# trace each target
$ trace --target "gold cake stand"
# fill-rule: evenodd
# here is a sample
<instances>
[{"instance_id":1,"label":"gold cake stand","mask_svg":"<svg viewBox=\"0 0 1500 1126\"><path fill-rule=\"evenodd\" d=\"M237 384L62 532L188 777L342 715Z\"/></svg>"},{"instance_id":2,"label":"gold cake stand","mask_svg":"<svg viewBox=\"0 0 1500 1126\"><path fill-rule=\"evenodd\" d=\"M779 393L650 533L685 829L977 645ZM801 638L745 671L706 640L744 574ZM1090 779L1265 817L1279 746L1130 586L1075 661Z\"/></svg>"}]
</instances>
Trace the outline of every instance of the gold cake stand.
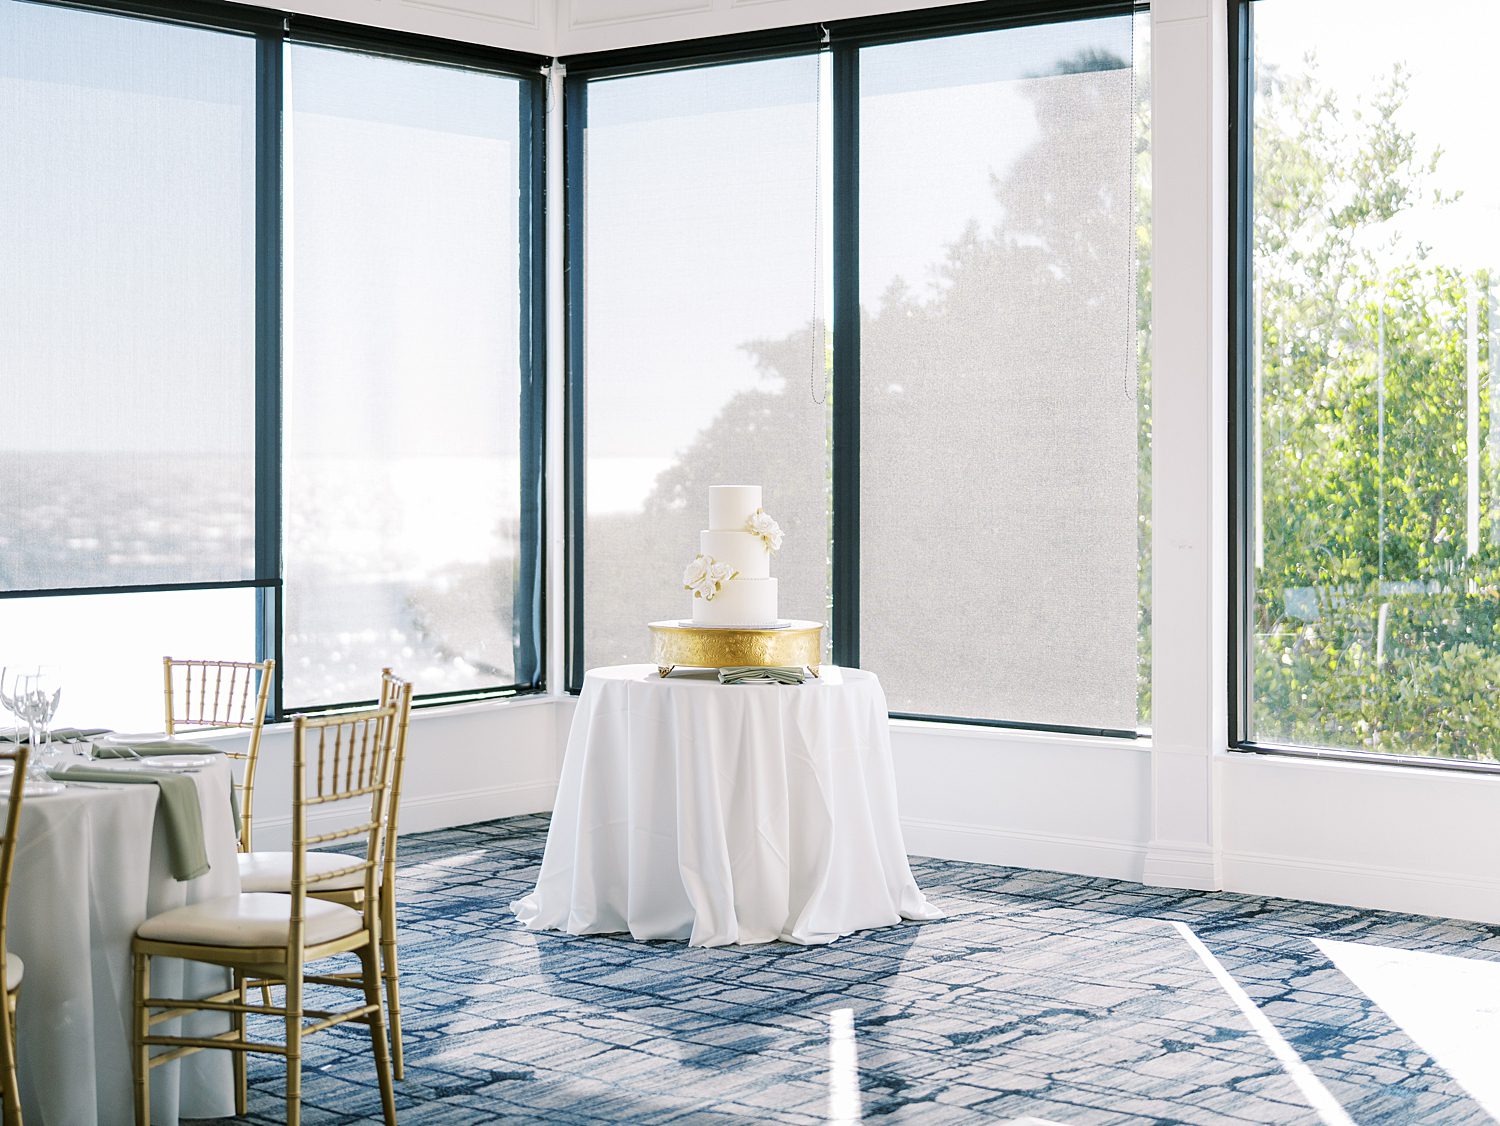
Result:
<instances>
[{"instance_id":1,"label":"gold cake stand","mask_svg":"<svg viewBox=\"0 0 1500 1126\"><path fill-rule=\"evenodd\" d=\"M649 622L652 639L652 659L663 679L678 666L709 668L748 666L806 667L817 678L822 654L821 623L793 619L784 627L770 629L748 628L710 628L685 625L675 621Z\"/></svg>"}]
</instances>

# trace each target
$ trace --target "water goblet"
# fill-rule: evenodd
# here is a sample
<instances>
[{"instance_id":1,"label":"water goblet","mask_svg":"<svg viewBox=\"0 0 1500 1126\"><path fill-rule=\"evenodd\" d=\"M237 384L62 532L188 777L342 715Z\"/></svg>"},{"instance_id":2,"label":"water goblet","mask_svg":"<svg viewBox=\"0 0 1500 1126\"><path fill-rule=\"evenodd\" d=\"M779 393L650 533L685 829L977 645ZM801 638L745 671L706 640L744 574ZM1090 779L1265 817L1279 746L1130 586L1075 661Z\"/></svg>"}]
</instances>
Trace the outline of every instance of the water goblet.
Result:
<instances>
[{"instance_id":1,"label":"water goblet","mask_svg":"<svg viewBox=\"0 0 1500 1126\"><path fill-rule=\"evenodd\" d=\"M18 744L22 741L21 734L21 719L16 699L19 676L14 666L2 666L0 670L0 707L13 716L17 722L12 727L10 734L11 740Z\"/></svg>"},{"instance_id":2,"label":"water goblet","mask_svg":"<svg viewBox=\"0 0 1500 1126\"><path fill-rule=\"evenodd\" d=\"M61 690L52 671L45 666L40 666L34 674L27 678L27 686L24 694L30 741L39 762L44 770L56 765L59 755L58 748L53 745L51 737L51 724L60 702Z\"/></svg>"}]
</instances>

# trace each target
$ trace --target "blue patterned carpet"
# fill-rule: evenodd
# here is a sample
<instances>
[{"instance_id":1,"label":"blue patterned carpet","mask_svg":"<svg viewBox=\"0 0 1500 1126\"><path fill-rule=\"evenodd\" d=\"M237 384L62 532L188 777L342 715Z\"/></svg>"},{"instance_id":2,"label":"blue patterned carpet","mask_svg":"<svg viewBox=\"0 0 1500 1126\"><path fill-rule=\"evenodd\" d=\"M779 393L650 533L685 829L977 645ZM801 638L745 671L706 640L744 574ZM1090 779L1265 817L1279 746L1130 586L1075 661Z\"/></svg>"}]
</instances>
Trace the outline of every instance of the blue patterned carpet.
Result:
<instances>
[{"instance_id":1,"label":"blue patterned carpet","mask_svg":"<svg viewBox=\"0 0 1500 1126\"><path fill-rule=\"evenodd\" d=\"M853 1009L863 1117L868 1121L952 1124L1038 1119L1058 1123L1315 1123L1324 1121L1172 921L1191 927L1356 1123L1476 1123L1492 1121L1480 1105L1326 958L1312 940L1323 938L1500 962L1500 928L1236 895L1170 892L1113 881L935 860L914 861L918 881L948 918L865 933L817 949L782 945L708 950L610 937L579 938L526 932L514 923L507 905L531 887L539 867L548 820L538 815L404 838L402 941L407 1077L397 1090L402 1124L824 1122L827 1116L829 1011ZM364 1030L350 1028L317 1035L306 1044L303 1122L320 1125L378 1122L379 1104ZM280 1061L254 1057L250 1123L283 1121Z\"/></svg>"}]
</instances>

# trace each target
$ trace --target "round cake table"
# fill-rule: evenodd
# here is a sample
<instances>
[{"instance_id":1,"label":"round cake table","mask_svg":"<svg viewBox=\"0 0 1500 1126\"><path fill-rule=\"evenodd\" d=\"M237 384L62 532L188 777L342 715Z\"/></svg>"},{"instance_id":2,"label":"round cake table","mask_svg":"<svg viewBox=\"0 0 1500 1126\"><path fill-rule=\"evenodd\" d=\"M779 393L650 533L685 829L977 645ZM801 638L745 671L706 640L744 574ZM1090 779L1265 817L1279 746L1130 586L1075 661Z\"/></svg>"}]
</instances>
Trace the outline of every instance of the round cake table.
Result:
<instances>
[{"instance_id":1,"label":"round cake table","mask_svg":"<svg viewBox=\"0 0 1500 1126\"><path fill-rule=\"evenodd\" d=\"M588 671L574 717L540 875L535 890L512 906L524 926L580 934L628 932L637 939L678 939L701 947L783 940L803 944L826 943L857 930L940 916L918 889L909 867L898 819L885 694L873 673L824 666L823 676L800 685L721 685L713 672L679 672L664 680L654 665L631 665Z\"/></svg>"}]
</instances>

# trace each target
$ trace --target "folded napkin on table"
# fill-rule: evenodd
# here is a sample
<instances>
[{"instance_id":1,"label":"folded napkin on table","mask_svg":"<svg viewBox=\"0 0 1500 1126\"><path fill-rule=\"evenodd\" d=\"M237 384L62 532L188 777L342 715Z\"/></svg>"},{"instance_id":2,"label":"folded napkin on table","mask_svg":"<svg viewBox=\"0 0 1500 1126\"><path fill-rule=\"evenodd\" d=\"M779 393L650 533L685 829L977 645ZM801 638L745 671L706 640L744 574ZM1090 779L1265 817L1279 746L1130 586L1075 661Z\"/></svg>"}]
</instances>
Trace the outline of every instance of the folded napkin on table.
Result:
<instances>
[{"instance_id":1,"label":"folded napkin on table","mask_svg":"<svg viewBox=\"0 0 1500 1126\"><path fill-rule=\"evenodd\" d=\"M719 672L719 681L724 684L785 684L792 685L803 684L805 677L802 667L741 666L721 668Z\"/></svg>"},{"instance_id":2,"label":"folded napkin on table","mask_svg":"<svg viewBox=\"0 0 1500 1126\"><path fill-rule=\"evenodd\" d=\"M224 753L219 747L207 744L164 739L145 739L116 742L93 741L93 757L100 759L130 758L157 755L191 755Z\"/></svg>"},{"instance_id":3,"label":"folded napkin on table","mask_svg":"<svg viewBox=\"0 0 1500 1126\"><path fill-rule=\"evenodd\" d=\"M110 729L80 728L55 728L50 731L49 736L52 741L63 742L69 742L87 740L109 733ZM0 734L0 742L12 742L17 741L17 737L10 733Z\"/></svg>"},{"instance_id":4,"label":"folded napkin on table","mask_svg":"<svg viewBox=\"0 0 1500 1126\"><path fill-rule=\"evenodd\" d=\"M128 771L68 764L49 772L53 779L66 782L94 782L116 784L156 784L160 790L159 809L163 815L169 864L173 877L180 881L193 879L209 871L197 785L191 777L180 773L149 771Z\"/></svg>"},{"instance_id":5,"label":"folded napkin on table","mask_svg":"<svg viewBox=\"0 0 1500 1126\"><path fill-rule=\"evenodd\" d=\"M222 748L208 744L163 738L155 739L130 740L123 742L93 742L93 757L97 759L128 759L140 757L182 755L223 754ZM231 809L234 827L237 835L241 828L241 814L236 787L231 780L230 791Z\"/></svg>"}]
</instances>

